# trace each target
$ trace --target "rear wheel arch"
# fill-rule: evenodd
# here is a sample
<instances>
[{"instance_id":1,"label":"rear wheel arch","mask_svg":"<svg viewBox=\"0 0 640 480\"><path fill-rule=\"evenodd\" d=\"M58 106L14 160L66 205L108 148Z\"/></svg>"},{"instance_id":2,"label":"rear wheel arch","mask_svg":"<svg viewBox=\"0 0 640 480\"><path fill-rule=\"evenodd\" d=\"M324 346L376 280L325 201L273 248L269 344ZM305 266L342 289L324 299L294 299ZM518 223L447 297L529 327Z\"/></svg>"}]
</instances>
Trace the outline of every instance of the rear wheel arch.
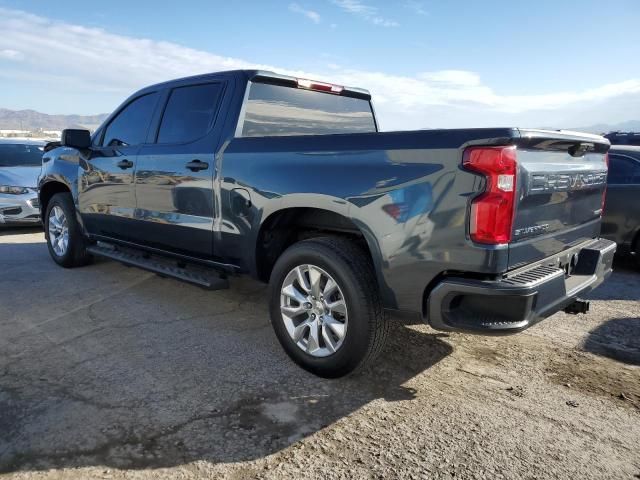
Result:
<instances>
[{"instance_id":1,"label":"rear wheel arch","mask_svg":"<svg viewBox=\"0 0 640 480\"><path fill-rule=\"evenodd\" d=\"M281 254L290 246L300 240L329 235L335 235L349 238L361 245L371 260L377 271L379 266L375 260L379 252L378 244L367 229L357 225L354 221L341 213L320 208L310 207L295 207L282 209L271 213L262 223L257 235L255 249L255 271L258 278L263 281L268 281L274 265Z\"/></svg>"}]
</instances>

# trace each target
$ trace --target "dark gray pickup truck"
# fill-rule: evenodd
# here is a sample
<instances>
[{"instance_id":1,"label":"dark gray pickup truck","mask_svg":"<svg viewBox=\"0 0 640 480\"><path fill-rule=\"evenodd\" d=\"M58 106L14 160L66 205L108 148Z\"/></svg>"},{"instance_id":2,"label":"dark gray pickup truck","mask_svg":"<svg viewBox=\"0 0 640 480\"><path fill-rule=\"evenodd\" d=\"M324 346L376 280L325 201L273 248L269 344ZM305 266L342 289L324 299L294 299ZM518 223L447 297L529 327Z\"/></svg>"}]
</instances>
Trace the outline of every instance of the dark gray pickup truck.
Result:
<instances>
[{"instance_id":1,"label":"dark gray pickup truck","mask_svg":"<svg viewBox=\"0 0 640 480\"><path fill-rule=\"evenodd\" d=\"M558 311L585 312L589 304L578 297L599 285L610 272L615 243L598 238L606 183L608 141L602 137L576 133L505 128L379 132L368 91L285 76L263 71L232 71L182 79L147 87L127 99L92 136L81 130L65 130L61 146L45 153L39 185L43 219L51 258L64 267L81 266L97 254L212 289L227 288L230 275L247 274L270 284L270 318L279 341L293 360L315 374L328 377L342 376L370 362L381 349L389 328L389 313L428 322L434 329L488 334L517 332Z\"/></svg>"}]
</instances>

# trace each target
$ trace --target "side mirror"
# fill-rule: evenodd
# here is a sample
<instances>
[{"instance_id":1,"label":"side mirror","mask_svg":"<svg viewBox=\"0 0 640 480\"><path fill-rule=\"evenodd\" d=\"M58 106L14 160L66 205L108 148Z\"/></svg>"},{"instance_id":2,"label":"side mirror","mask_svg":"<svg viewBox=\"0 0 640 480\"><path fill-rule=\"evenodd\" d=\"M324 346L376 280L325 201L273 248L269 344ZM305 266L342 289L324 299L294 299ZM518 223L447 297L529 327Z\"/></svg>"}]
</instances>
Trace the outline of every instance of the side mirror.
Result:
<instances>
[{"instance_id":1,"label":"side mirror","mask_svg":"<svg viewBox=\"0 0 640 480\"><path fill-rule=\"evenodd\" d=\"M79 129L66 129L62 131L61 138L61 145L78 149L88 149L91 144L91 139L89 130Z\"/></svg>"},{"instance_id":2,"label":"side mirror","mask_svg":"<svg viewBox=\"0 0 640 480\"><path fill-rule=\"evenodd\" d=\"M47 143L46 143L44 147L44 151L45 153L50 151L61 146L61 142L59 141L52 141Z\"/></svg>"}]
</instances>

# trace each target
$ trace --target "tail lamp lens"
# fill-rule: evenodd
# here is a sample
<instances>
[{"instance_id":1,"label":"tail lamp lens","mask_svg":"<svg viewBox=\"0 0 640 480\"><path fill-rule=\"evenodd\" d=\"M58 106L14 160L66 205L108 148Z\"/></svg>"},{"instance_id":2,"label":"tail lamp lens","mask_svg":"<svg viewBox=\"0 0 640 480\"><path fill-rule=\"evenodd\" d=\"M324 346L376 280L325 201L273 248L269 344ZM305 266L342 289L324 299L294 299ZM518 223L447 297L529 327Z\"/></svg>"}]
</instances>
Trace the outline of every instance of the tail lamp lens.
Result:
<instances>
[{"instance_id":1,"label":"tail lamp lens","mask_svg":"<svg viewBox=\"0 0 640 480\"><path fill-rule=\"evenodd\" d=\"M463 164L466 169L484 176L486 180L485 192L474 198L471 204L470 227L470 235L472 240L477 243L488 244L502 244L511 242L513 220L515 208L516 172L516 148L512 146L504 146L500 147L473 147L466 149L464 153Z\"/></svg>"},{"instance_id":2,"label":"tail lamp lens","mask_svg":"<svg viewBox=\"0 0 640 480\"><path fill-rule=\"evenodd\" d=\"M606 198L607 188L607 184L605 184L602 194L601 207L600 215L602 216L604 214L605 208ZM604 157L605 163L607 168L607 172L608 174L609 164L609 155L607 152Z\"/></svg>"}]
</instances>

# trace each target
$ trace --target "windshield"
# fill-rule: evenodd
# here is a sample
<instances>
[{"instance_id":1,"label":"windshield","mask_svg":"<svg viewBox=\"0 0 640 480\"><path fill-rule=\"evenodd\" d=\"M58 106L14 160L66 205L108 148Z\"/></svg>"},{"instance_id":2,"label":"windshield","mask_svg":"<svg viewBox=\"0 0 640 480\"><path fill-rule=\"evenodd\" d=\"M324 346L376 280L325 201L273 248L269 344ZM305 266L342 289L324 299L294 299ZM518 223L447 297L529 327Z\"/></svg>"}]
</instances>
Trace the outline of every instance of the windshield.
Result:
<instances>
[{"instance_id":1,"label":"windshield","mask_svg":"<svg viewBox=\"0 0 640 480\"><path fill-rule=\"evenodd\" d=\"M43 147L38 145L18 144L0 144L0 167L31 166L40 166L43 153Z\"/></svg>"}]
</instances>

